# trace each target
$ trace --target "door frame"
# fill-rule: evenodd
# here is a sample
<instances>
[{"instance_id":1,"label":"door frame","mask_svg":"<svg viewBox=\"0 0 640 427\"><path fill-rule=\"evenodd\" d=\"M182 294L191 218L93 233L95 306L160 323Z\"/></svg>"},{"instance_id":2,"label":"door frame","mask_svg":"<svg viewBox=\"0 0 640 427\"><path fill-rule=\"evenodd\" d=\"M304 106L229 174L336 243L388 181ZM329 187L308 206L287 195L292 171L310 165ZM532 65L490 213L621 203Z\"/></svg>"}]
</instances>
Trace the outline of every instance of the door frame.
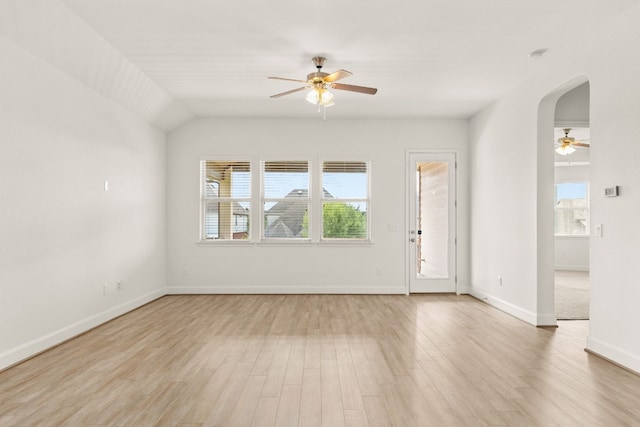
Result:
<instances>
[{"instance_id":1,"label":"door frame","mask_svg":"<svg viewBox=\"0 0 640 427\"><path fill-rule=\"evenodd\" d=\"M458 279L458 223L459 219L458 210L458 186L459 176L457 167L460 155L460 150L456 149L421 149L406 149L405 154L405 216L404 235L405 285L405 294L410 295L411 265L410 258L412 255L410 240L411 218L411 211L410 176L413 171L411 160L411 155L428 155L451 154L454 158L454 169L455 185L453 190L454 196L454 223L453 236L455 240L453 253L454 271L452 272L455 276L455 288L454 292L459 295L460 293Z\"/></svg>"}]
</instances>

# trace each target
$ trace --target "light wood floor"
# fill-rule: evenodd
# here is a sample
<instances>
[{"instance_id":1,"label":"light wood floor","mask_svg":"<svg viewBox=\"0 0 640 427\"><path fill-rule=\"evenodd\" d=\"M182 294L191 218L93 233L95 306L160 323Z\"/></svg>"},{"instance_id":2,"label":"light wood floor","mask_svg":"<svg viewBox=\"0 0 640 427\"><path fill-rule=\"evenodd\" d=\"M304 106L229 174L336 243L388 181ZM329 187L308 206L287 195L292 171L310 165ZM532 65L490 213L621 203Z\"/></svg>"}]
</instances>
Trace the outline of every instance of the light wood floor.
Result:
<instances>
[{"instance_id":1,"label":"light wood floor","mask_svg":"<svg viewBox=\"0 0 640 427\"><path fill-rule=\"evenodd\" d=\"M0 426L61 425L192 426L211 425L246 426L431 426L579 426L640 425L640 378L597 357L583 352L588 322L563 322L558 329L534 328L468 296L166 296L0 374Z\"/></svg>"}]
</instances>

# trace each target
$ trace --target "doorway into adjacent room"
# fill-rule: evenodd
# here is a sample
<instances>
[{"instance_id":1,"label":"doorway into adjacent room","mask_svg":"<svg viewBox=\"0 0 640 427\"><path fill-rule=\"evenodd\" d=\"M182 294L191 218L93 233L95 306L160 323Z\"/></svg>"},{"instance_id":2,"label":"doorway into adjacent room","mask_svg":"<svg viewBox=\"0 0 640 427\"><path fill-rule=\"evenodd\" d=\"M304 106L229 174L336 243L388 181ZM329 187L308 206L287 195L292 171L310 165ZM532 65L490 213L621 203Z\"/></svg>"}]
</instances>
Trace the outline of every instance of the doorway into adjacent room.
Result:
<instances>
[{"instance_id":1,"label":"doorway into adjacent room","mask_svg":"<svg viewBox=\"0 0 640 427\"><path fill-rule=\"evenodd\" d=\"M589 83L585 82L561 95L556 105L554 121L554 290L555 313L557 320L589 320L589 244L591 227L590 222L590 185L590 152L591 142L589 122Z\"/></svg>"}]
</instances>

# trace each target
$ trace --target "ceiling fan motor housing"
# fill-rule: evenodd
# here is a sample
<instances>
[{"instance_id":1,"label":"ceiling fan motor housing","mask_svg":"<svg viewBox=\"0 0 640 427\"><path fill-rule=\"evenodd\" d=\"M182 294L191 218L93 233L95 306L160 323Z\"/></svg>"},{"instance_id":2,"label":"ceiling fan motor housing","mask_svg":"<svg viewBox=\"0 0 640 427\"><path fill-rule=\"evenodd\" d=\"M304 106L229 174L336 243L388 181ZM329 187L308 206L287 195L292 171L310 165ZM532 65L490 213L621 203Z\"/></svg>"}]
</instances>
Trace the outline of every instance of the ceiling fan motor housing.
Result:
<instances>
[{"instance_id":1,"label":"ceiling fan motor housing","mask_svg":"<svg viewBox=\"0 0 640 427\"><path fill-rule=\"evenodd\" d=\"M319 70L323 67L325 62L326 62L326 58L324 57L317 56L317 57L312 58L312 60L317 69Z\"/></svg>"}]
</instances>

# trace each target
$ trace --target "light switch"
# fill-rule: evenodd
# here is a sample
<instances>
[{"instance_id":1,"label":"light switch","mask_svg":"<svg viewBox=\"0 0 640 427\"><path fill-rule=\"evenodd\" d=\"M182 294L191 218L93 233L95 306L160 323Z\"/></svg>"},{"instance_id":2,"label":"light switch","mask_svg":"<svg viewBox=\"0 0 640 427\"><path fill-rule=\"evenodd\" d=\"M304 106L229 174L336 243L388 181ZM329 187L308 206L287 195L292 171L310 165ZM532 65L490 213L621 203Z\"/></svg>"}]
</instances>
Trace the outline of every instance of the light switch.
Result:
<instances>
[{"instance_id":1,"label":"light switch","mask_svg":"<svg viewBox=\"0 0 640 427\"><path fill-rule=\"evenodd\" d=\"M104 191L109 191L109 182L110 181L106 180L104 182Z\"/></svg>"},{"instance_id":2,"label":"light switch","mask_svg":"<svg viewBox=\"0 0 640 427\"><path fill-rule=\"evenodd\" d=\"M602 231L603 225L601 224L596 224L595 227L595 232L594 230L595 237L602 237L602 235L603 229Z\"/></svg>"}]
</instances>

